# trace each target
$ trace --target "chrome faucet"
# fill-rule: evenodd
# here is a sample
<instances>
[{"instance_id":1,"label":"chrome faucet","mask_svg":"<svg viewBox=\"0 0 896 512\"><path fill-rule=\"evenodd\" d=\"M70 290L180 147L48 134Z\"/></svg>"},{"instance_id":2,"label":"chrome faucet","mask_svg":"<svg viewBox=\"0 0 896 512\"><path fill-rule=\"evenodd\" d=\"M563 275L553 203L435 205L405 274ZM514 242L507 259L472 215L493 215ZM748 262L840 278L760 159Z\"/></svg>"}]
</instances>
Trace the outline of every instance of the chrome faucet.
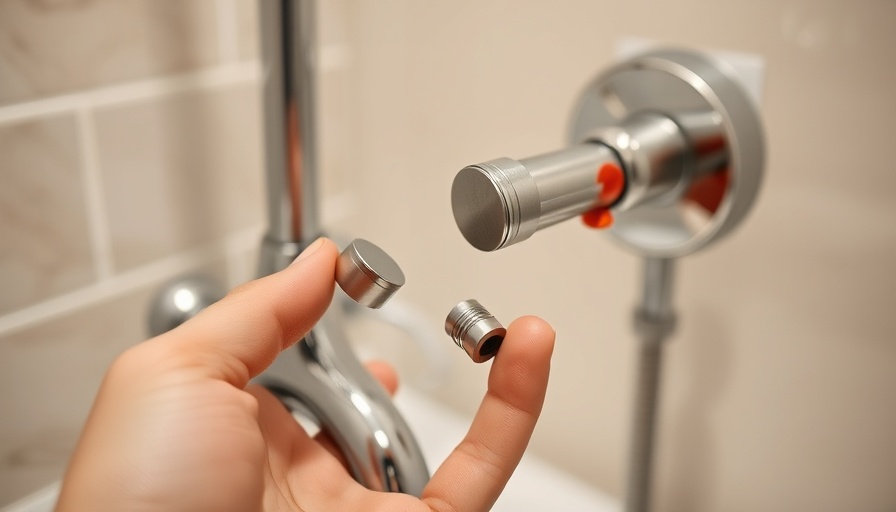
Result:
<instances>
[{"instance_id":1,"label":"chrome faucet","mask_svg":"<svg viewBox=\"0 0 896 512\"><path fill-rule=\"evenodd\" d=\"M309 334L294 347L282 353L272 366L256 379L279 397L294 414L309 416L334 440L345 457L356 480L371 489L419 495L430 478L422 454L412 433L387 394L358 361L344 334L339 307L330 308ZM258 275L263 276L283 269L310 243L322 234L318 213L319 203L315 180L317 168L314 83L316 58L314 0L267 0L259 2L264 88L264 130L269 226L262 242Z\"/></svg>"}]
</instances>

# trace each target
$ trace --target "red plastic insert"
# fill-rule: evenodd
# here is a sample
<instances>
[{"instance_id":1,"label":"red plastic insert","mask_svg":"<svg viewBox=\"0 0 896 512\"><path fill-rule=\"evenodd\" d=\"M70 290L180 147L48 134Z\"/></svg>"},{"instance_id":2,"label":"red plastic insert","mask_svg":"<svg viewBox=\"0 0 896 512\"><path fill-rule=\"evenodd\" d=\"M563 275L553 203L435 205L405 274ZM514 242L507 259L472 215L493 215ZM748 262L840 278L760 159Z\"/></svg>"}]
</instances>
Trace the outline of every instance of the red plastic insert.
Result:
<instances>
[{"instance_id":1,"label":"red plastic insert","mask_svg":"<svg viewBox=\"0 0 896 512\"><path fill-rule=\"evenodd\" d=\"M581 218L584 224L589 227L597 229L603 229L611 227L614 221L613 214L608 208L620 198L625 186L625 177L621 167L611 163L606 163L601 166L598 171L596 177L596 182L602 186L598 196L601 206L597 207L582 214Z\"/></svg>"}]
</instances>

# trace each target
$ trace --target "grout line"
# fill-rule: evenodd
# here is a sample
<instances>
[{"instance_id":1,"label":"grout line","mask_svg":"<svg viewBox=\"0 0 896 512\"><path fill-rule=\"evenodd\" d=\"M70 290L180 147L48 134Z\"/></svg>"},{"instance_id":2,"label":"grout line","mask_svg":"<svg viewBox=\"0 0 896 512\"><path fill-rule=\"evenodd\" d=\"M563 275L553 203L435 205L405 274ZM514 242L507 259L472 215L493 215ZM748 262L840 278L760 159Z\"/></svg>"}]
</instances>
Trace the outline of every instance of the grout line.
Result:
<instances>
[{"instance_id":1,"label":"grout line","mask_svg":"<svg viewBox=\"0 0 896 512\"><path fill-rule=\"evenodd\" d=\"M73 312L90 305L153 284L157 284L219 258L231 243L243 244L246 251L258 244L258 237L261 227L257 225L231 234L226 238L112 276L108 279L0 317L0 338L58 316Z\"/></svg>"},{"instance_id":2,"label":"grout line","mask_svg":"<svg viewBox=\"0 0 896 512\"><path fill-rule=\"evenodd\" d=\"M108 277L85 287L7 314L0 316L0 338L48 320L148 285L162 282L222 256L227 257L228 279L244 280L240 270L232 267L231 256L239 253L243 258L250 250L258 248L264 231L264 224L260 223L232 233L220 240L120 273L110 273ZM327 223L335 223L347 218L354 211L353 196L349 191L322 200L322 212Z\"/></svg>"},{"instance_id":3,"label":"grout line","mask_svg":"<svg viewBox=\"0 0 896 512\"><path fill-rule=\"evenodd\" d=\"M239 60L239 51L238 24L236 5L234 0L215 0L219 57L222 64Z\"/></svg>"},{"instance_id":4,"label":"grout line","mask_svg":"<svg viewBox=\"0 0 896 512\"><path fill-rule=\"evenodd\" d=\"M105 203L96 139L95 128L92 112L86 108L80 108L77 113L77 120L80 137L82 172L82 179L91 245L96 273L100 281L109 279L113 273L113 259L111 246L110 231Z\"/></svg>"},{"instance_id":5,"label":"grout line","mask_svg":"<svg viewBox=\"0 0 896 512\"><path fill-rule=\"evenodd\" d=\"M185 73L106 86L4 106L0 107L0 124L25 120L36 117L72 112L82 108L97 108L197 90L258 82L262 79L262 68L258 61L226 62L218 66L197 70ZM350 49L344 45L328 45L319 49L320 71L325 73L336 71L350 66L352 58ZM223 60L226 54L234 49L220 48ZM232 0L217 0L221 2L229 2ZM226 12L227 8L221 8ZM219 45L225 44L219 41Z\"/></svg>"},{"instance_id":6,"label":"grout line","mask_svg":"<svg viewBox=\"0 0 896 512\"><path fill-rule=\"evenodd\" d=\"M193 72L114 85L0 107L0 124L35 117L70 112L79 108L96 108L206 88L217 88L235 84L252 83L260 80L261 74L260 63L253 61L247 61L198 70Z\"/></svg>"}]
</instances>

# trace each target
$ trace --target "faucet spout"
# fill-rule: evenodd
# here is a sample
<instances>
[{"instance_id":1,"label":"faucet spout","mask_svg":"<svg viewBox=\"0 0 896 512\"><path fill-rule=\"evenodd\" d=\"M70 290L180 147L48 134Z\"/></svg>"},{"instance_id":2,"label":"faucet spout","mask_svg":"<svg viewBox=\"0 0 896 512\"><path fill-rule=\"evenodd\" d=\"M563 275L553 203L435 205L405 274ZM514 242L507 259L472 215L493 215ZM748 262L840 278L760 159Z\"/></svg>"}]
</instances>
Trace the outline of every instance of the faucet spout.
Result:
<instances>
[{"instance_id":1,"label":"faucet spout","mask_svg":"<svg viewBox=\"0 0 896 512\"><path fill-rule=\"evenodd\" d=\"M340 327L342 320L340 308L335 303L306 337L295 347L283 353L268 370L256 380L280 398L293 412L310 413L324 431L328 433L342 452L355 479L373 490L405 493L420 496L430 477L421 452L409 428L383 389L358 362Z\"/></svg>"},{"instance_id":2,"label":"faucet spout","mask_svg":"<svg viewBox=\"0 0 896 512\"><path fill-rule=\"evenodd\" d=\"M293 412L312 416L332 438L343 453L356 480L370 489L419 495L430 478L422 454L413 435L388 395L361 365L344 336L338 307L331 307L310 333L293 348L286 351L256 380L276 394ZM318 216L319 204L316 188L315 92L314 88L315 62L314 0L266 0L259 3L262 46L264 130L269 226L262 242L258 274L267 275L285 268L309 243L322 234Z\"/></svg>"}]
</instances>

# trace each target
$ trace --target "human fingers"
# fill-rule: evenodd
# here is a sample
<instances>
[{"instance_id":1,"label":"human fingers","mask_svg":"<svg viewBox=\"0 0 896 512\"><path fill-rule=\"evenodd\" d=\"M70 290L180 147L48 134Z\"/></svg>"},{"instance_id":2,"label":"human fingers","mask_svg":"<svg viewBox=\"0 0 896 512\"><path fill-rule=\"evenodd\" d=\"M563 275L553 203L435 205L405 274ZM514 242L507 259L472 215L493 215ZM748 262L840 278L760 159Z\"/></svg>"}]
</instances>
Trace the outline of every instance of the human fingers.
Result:
<instances>
[{"instance_id":1,"label":"human fingers","mask_svg":"<svg viewBox=\"0 0 896 512\"><path fill-rule=\"evenodd\" d=\"M423 511L424 507L415 497L399 493L375 492L368 490L352 478L344 462L337 458L318 442L308 436L278 399L261 386L251 385L245 389L255 397L258 403L258 421L267 452L268 469L265 476L267 483L264 493L263 510L342 511Z\"/></svg>"},{"instance_id":2,"label":"human fingers","mask_svg":"<svg viewBox=\"0 0 896 512\"><path fill-rule=\"evenodd\" d=\"M368 372L381 384L391 397L396 393L399 383L398 375L393 366L387 362L378 360L372 360L365 363L364 365Z\"/></svg>"},{"instance_id":3,"label":"human fingers","mask_svg":"<svg viewBox=\"0 0 896 512\"><path fill-rule=\"evenodd\" d=\"M470 511L489 510L497 499L523 455L541 410L547 386L555 333L547 323L537 317L523 317L512 323L491 368L487 391L466 437L438 469L423 493L422 499L435 510L457 510Z\"/></svg>"},{"instance_id":4,"label":"human fingers","mask_svg":"<svg viewBox=\"0 0 896 512\"><path fill-rule=\"evenodd\" d=\"M306 433L277 398L261 386L251 385L246 389L258 402L258 421L267 451L268 471L266 477L268 481L265 492L264 510L290 510L294 508L301 510L330 510L337 504L346 500L357 501L363 489L350 476L342 463Z\"/></svg>"},{"instance_id":5,"label":"human fingers","mask_svg":"<svg viewBox=\"0 0 896 512\"><path fill-rule=\"evenodd\" d=\"M310 245L287 269L242 285L183 325L151 341L170 349L180 362L200 369L241 388L270 365L280 352L304 336L325 312L331 301L335 279L335 263L338 251L334 243L323 238Z\"/></svg>"}]
</instances>

